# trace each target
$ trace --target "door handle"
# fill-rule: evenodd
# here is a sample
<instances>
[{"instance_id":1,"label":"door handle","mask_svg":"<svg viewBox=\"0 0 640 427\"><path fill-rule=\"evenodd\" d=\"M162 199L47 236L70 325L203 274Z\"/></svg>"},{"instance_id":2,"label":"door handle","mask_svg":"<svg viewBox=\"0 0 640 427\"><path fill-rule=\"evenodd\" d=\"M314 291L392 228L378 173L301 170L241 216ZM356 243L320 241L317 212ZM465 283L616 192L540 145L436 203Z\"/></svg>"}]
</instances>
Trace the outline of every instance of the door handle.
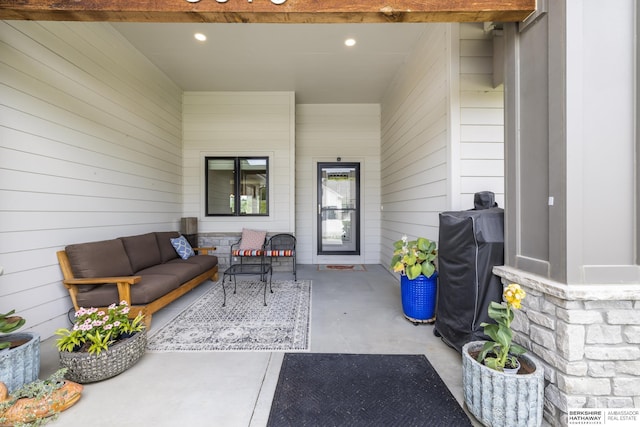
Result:
<instances>
[{"instance_id":1,"label":"door handle","mask_svg":"<svg viewBox=\"0 0 640 427\"><path fill-rule=\"evenodd\" d=\"M318 204L318 215L321 215L321 204Z\"/></svg>"}]
</instances>

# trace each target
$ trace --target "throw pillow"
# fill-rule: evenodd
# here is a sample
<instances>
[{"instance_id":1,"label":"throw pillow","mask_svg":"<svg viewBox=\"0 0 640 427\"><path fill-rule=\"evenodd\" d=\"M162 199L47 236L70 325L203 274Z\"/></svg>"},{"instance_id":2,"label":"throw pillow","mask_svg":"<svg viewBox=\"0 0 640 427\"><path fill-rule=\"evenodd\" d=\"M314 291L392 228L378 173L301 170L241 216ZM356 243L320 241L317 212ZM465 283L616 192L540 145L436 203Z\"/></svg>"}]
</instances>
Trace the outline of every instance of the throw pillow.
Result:
<instances>
[{"instance_id":1,"label":"throw pillow","mask_svg":"<svg viewBox=\"0 0 640 427\"><path fill-rule=\"evenodd\" d=\"M191 246L184 236L179 236L181 237L171 239L171 243L180 257L185 260L195 255L195 253Z\"/></svg>"},{"instance_id":2,"label":"throw pillow","mask_svg":"<svg viewBox=\"0 0 640 427\"><path fill-rule=\"evenodd\" d=\"M257 249L261 249L265 241L266 231L257 230L243 229L242 234L239 250Z\"/></svg>"}]
</instances>

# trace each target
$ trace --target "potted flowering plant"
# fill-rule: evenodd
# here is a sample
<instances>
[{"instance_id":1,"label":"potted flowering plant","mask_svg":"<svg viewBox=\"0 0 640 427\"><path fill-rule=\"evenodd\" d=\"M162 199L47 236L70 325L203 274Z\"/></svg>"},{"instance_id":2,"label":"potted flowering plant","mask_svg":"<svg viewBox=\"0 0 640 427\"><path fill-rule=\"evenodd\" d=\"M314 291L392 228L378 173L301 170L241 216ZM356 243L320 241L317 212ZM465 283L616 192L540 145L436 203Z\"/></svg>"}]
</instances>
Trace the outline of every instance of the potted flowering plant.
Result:
<instances>
[{"instance_id":1,"label":"potted flowering plant","mask_svg":"<svg viewBox=\"0 0 640 427\"><path fill-rule=\"evenodd\" d=\"M422 237L410 241L405 234L401 239L394 243L394 250L390 267L396 272L400 273L401 294L402 306L405 317L414 324L421 323L431 323L435 321L435 313L437 277L435 264L435 260L437 256L436 243L426 238Z\"/></svg>"},{"instance_id":2,"label":"potted flowering plant","mask_svg":"<svg viewBox=\"0 0 640 427\"><path fill-rule=\"evenodd\" d=\"M141 312L131 320L130 316L130 308L126 301L121 301L119 305L112 304L106 309L94 308L80 308L75 314L75 322L71 329L60 328L54 333L60 336L56 344L59 351L60 361L63 367L67 368L66 378L79 383L86 383L102 380L117 375L135 364L144 353L146 345L146 333L143 322L144 316Z\"/></svg>"},{"instance_id":3,"label":"potted flowering plant","mask_svg":"<svg viewBox=\"0 0 640 427\"><path fill-rule=\"evenodd\" d=\"M436 270L434 262L437 256L436 243L426 238L420 237L415 240L409 241L405 234L402 238L394 243L394 250L391 262L391 267L395 271L407 276L409 279L413 280L421 274L427 277L431 277Z\"/></svg>"},{"instance_id":4,"label":"potted flowering plant","mask_svg":"<svg viewBox=\"0 0 640 427\"><path fill-rule=\"evenodd\" d=\"M502 427L523 427L540 426L542 422L544 398L544 368L540 361L526 352L524 348L512 342L511 324L514 318L514 310L519 309L526 293L518 284L510 284L503 291L504 303L491 302L487 313L497 323L493 324L483 323L485 333L492 341L471 341L462 346L462 368L464 401L470 412L485 426ZM517 361L522 367L509 372L510 365ZM513 394L515 389L518 393L517 399Z\"/></svg>"},{"instance_id":5,"label":"potted flowering plant","mask_svg":"<svg viewBox=\"0 0 640 427\"><path fill-rule=\"evenodd\" d=\"M484 322L480 325L484 327L484 333L493 340L485 343L481 351L478 355L477 360L492 369L503 371L507 368L517 370L520 366L516 357L525 353L526 349L511 341L513 336L511 328L511 324L514 318L514 309L521 309L521 303L526 295L525 291L517 284L512 283L505 288L503 295L505 302L499 304L493 300L488 308L488 314L490 318L496 321L495 325Z\"/></svg>"},{"instance_id":6,"label":"potted flowering plant","mask_svg":"<svg viewBox=\"0 0 640 427\"><path fill-rule=\"evenodd\" d=\"M144 328L142 312L131 321L128 316L130 309L126 301L122 301L120 305L112 304L107 309L89 308L80 308L75 314L75 321L71 330L63 328L57 330L54 334L62 336L57 341L57 350L70 352L75 351L84 351L94 354L99 354L118 340L129 337L134 333L142 331Z\"/></svg>"}]
</instances>

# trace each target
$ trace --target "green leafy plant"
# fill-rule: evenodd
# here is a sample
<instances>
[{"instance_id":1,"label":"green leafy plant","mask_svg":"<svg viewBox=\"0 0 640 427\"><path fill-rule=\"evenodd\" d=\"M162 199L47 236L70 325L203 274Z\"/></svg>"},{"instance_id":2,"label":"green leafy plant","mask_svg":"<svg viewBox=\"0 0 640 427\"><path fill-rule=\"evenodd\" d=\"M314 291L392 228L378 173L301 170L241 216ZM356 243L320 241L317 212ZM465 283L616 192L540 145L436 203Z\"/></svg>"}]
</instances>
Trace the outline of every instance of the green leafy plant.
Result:
<instances>
[{"instance_id":1,"label":"green leafy plant","mask_svg":"<svg viewBox=\"0 0 640 427\"><path fill-rule=\"evenodd\" d=\"M427 277L431 277L436 270L435 261L437 254L436 243L426 238L420 237L415 240L409 241L405 234L402 238L394 243L394 250L390 266L394 271L405 275L412 280L422 274Z\"/></svg>"},{"instance_id":2,"label":"green leafy plant","mask_svg":"<svg viewBox=\"0 0 640 427\"><path fill-rule=\"evenodd\" d=\"M25 323L25 319L19 316L14 316L15 310L12 310L4 314L0 314L0 332L5 334L13 332L22 327ZM11 341L5 341L0 343L0 350L11 347Z\"/></svg>"},{"instance_id":3,"label":"green leafy plant","mask_svg":"<svg viewBox=\"0 0 640 427\"><path fill-rule=\"evenodd\" d=\"M488 367L495 370L503 371L505 366L514 367L517 365L517 356L525 353L527 350L512 341L513 334L511 328L511 324L515 316L513 311L520 308L522 300L525 298L526 294L517 284L511 284L503 291L504 302L500 303L492 301L488 309L488 314L490 318L496 321L495 325L484 322L480 325L484 327L484 333L493 340L486 342L477 357L477 361L483 363Z\"/></svg>"},{"instance_id":4,"label":"green leafy plant","mask_svg":"<svg viewBox=\"0 0 640 427\"><path fill-rule=\"evenodd\" d=\"M75 314L75 321L72 329L59 328L54 334L61 336L56 342L58 350L67 352L80 351L86 351L92 354L98 354L108 349L110 345L123 338L144 329L142 312L133 319L129 319L130 306L123 300L119 305L113 304L106 309L90 308L80 308Z\"/></svg>"}]
</instances>

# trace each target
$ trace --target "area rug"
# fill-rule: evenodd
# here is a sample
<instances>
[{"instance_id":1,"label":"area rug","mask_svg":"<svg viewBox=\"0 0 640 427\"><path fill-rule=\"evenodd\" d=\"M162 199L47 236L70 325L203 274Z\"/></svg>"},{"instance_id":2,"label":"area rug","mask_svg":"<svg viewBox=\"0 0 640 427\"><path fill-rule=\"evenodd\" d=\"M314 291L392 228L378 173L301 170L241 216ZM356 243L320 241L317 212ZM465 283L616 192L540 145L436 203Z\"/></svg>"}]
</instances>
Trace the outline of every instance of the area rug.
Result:
<instances>
[{"instance_id":1,"label":"area rug","mask_svg":"<svg viewBox=\"0 0 640 427\"><path fill-rule=\"evenodd\" d=\"M324 265L320 264L322 265L318 265L318 270L321 271L367 271L363 264L341 265Z\"/></svg>"},{"instance_id":2,"label":"area rug","mask_svg":"<svg viewBox=\"0 0 640 427\"><path fill-rule=\"evenodd\" d=\"M470 420L424 355L381 355L302 353L287 353L284 357L267 425L271 427L300 426L384 426L472 426Z\"/></svg>"},{"instance_id":3,"label":"area rug","mask_svg":"<svg viewBox=\"0 0 640 427\"><path fill-rule=\"evenodd\" d=\"M223 289L219 282L181 313L156 332L152 331L147 344L147 350L153 352L251 351L309 351L310 340L311 281L304 280L292 281L272 281L273 294L267 291L267 306L263 305L263 283L258 280L251 281L237 280L237 293L233 295L233 284L226 283L226 307L222 307L223 301Z\"/></svg>"}]
</instances>

